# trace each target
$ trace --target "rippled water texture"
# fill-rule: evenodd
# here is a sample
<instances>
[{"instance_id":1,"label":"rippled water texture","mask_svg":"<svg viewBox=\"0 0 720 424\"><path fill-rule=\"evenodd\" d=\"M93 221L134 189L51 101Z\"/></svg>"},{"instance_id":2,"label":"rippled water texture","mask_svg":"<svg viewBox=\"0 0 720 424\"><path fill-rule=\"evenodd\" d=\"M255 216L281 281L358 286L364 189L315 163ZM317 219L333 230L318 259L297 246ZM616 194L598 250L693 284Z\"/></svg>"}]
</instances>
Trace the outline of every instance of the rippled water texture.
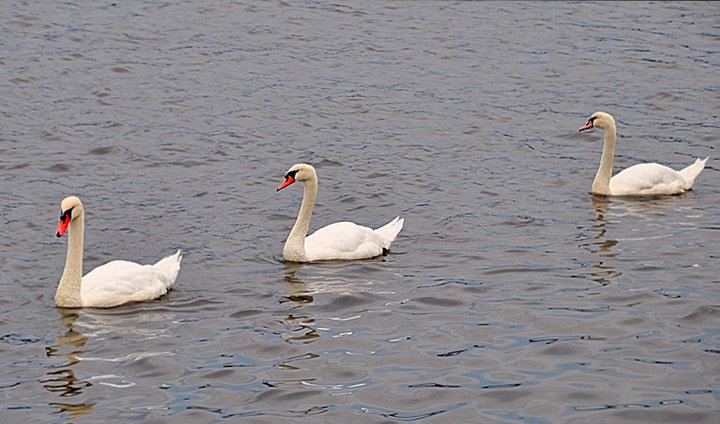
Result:
<instances>
[{"instance_id":1,"label":"rippled water texture","mask_svg":"<svg viewBox=\"0 0 720 424\"><path fill-rule=\"evenodd\" d=\"M715 2L351 2L347 3L159 1L40 1L0 3L1 174L0 279L0 422L155 423L253 422L593 423L626 422L716 423L720 412L720 181L718 177L720 88L720 6ZM150 263L181 248L186 253L175 289L161 300L111 309L58 310L52 300L64 263L67 239L54 237L62 197L80 195L86 208L85 271L115 258ZM406 223L388 256L370 260L296 265L283 262L281 252L302 198L300 184L275 192L286 170L297 161L316 165L321 183L311 230L341 219L376 227L401 214ZM712 157L690 193L650 199L595 198L588 193L600 158L602 131L577 132L597 109L613 113L619 126L616 170L644 161L656 161L680 169L700 157Z\"/></svg>"}]
</instances>

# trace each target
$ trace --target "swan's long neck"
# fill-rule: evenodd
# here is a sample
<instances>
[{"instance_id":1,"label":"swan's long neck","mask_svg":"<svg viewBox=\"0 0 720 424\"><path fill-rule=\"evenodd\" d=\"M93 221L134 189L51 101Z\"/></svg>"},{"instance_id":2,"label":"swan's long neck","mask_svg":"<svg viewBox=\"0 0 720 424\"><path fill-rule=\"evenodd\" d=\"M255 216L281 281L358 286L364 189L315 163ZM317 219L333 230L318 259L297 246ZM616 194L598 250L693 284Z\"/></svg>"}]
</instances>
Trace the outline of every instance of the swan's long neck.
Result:
<instances>
[{"instance_id":1,"label":"swan's long neck","mask_svg":"<svg viewBox=\"0 0 720 424\"><path fill-rule=\"evenodd\" d=\"M84 215L80 215L71 222L67 232L68 238L68 247L65 266L62 276L55 295L55 302L58 307L74 308L82 306L81 292L83 251L84 225Z\"/></svg>"},{"instance_id":2,"label":"swan's long neck","mask_svg":"<svg viewBox=\"0 0 720 424\"><path fill-rule=\"evenodd\" d=\"M306 261L305 246L305 240L309 227L311 217L313 210L316 197L318 184L316 178L304 181L304 187L303 200L295 223L286 241L283 251L283 255L286 260L297 261Z\"/></svg>"},{"instance_id":3,"label":"swan's long neck","mask_svg":"<svg viewBox=\"0 0 720 424\"><path fill-rule=\"evenodd\" d=\"M614 124L610 124L612 125L604 129L604 144L600 164L592 185L592 192L596 194L606 195L610 195L610 180L612 176L613 159L616 142L616 128Z\"/></svg>"}]
</instances>

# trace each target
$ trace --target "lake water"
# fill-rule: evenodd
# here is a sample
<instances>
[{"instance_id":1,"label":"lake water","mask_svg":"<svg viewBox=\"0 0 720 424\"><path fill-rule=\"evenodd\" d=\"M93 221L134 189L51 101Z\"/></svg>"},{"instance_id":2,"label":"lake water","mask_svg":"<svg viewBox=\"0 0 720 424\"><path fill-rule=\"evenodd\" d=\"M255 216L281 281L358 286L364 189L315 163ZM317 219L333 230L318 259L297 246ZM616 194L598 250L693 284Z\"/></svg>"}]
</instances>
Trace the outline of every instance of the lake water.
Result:
<instances>
[{"instance_id":1,"label":"lake water","mask_svg":"<svg viewBox=\"0 0 720 424\"><path fill-rule=\"evenodd\" d=\"M629 422L716 423L720 414L720 128L720 2L364 2L44 1L0 3L0 67L3 104L0 131L0 270L0 421L4 423L206 423L210 422L293 423L618 423ZM151 263L181 247L186 254L174 290L160 300L108 309L62 310L52 303L64 263L67 239L54 237L62 197L81 196L86 210L85 271L115 258ZM302 200L300 184L275 192L288 168L299 161L316 165L321 186L310 230L345 219L376 228L400 214L406 221L388 256L365 261L294 264L283 262L281 252ZM683 195L643 199L594 197L588 192L600 159L602 131L577 132L597 109L614 114L618 124L616 171L641 161L660 162L679 170L699 157L711 156L693 191Z\"/></svg>"}]
</instances>

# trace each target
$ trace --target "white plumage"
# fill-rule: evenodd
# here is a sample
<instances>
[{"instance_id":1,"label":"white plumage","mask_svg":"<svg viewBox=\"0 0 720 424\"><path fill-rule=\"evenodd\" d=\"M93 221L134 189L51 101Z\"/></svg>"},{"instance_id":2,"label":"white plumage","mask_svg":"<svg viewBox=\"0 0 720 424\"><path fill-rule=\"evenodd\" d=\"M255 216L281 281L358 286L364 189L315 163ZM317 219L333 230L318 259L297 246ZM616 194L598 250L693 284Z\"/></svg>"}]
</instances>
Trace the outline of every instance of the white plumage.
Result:
<instances>
[{"instance_id":1,"label":"white plumage","mask_svg":"<svg viewBox=\"0 0 720 424\"><path fill-rule=\"evenodd\" d=\"M296 221L282 251L284 259L295 262L304 262L340 259L348 260L372 258L386 253L402 228L404 220L398 217L387 224L375 230L349 222L338 222L319 229L309 236L307 234L317 192L318 182L315 169L310 165L301 163L292 166L286 174L284 182L279 186L277 190L283 189L296 181L304 182L304 192L302 204Z\"/></svg>"},{"instance_id":2,"label":"white plumage","mask_svg":"<svg viewBox=\"0 0 720 424\"><path fill-rule=\"evenodd\" d=\"M596 127L604 130L604 142L601 160L598 170L592 185L592 193L596 194L616 196L631 195L666 195L679 194L692 189L696 178L703 169L708 158L698 159L691 165L679 171L674 170L666 166L655 163L645 163L632 166L612 176L613 159L616 141L616 127L614 118L610 114L600 111L593 114L585 125L578 130L581 131Z\"/></svg>"},{"instance_id":3,"label":"white plumage","mask_svg":"<svg viewBox=\"0 0 720 424\"><path fill-rule=\"evenodd\" d=\"M104 308L122 305L129 302L150 300L164 295L173 285L177 277L182 257L180 249L173 255L164 258L153 265L143 265L131 262L118 260L107 263L96 268L82 277L84 225L84 210L79 198L72 196L64 199L61 204L61 219L56 231L58 238L68 231L68 248L65 267L55 295L56 306L65 308L94 307Z\"/></svg>"}]
</instances>

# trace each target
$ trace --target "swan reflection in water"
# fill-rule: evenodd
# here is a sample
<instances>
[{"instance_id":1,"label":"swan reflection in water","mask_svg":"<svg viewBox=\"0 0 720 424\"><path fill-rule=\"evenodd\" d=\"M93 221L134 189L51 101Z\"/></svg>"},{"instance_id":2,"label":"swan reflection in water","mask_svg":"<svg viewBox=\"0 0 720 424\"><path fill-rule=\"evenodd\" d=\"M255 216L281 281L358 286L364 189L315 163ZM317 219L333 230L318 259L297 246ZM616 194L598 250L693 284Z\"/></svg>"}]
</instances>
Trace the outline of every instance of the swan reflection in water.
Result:
<instances>
[{"instance_id":1,"label":"swan reflection in water","mask_svg":"<svg viewBox=\"0 0 720 424\"><path fill-rule=\"evenodd\" d=\"M49 366L48 377L40 382L47 391L59 394L60 398L83 397L87 398L89 388L97 384L106 387L122 388L133 387L135 383L126 379L122 376L110 373L104 364L112 364L152 357L166 357L174 355L169 351L148 351L143 349L118 355L109 353L105 350L99 355L87 346L89 340L98 340L110 338L118 334L127 339L134 338L141 340L169 337L167 323L174 319L175 313L159 311L156 306L149 303L138 303L125 307L102 309L74 309L58 308L60 315L59 322L68 329L64 334L58 336L58 343L46 348L46 356L60 358L60 363ZM51 405L74 416L91 413L94 403L74 403L58 402ZM82 327L83 334L75 329ZM87 379L79 378L83 373ZM95 368L98 363L100 368Z\"/></svg>"},{"instance_id":2,"label":"swan reflection in water","mask_svg":"<svg viewBox=\"0 0 720 424\"><path fill-rule=\"evenodd\" d=\"M294 274L303 264L286 262L284 281L284 292L287 293L278 300L280 304L291 302L296 303L291 309L296 310L307 304L311 304L315 299L309 292L307 285ZM315 318L294 312L283 319L285 329L282 333L283 340L290 343L294 342L309 343L318 338L319 334L315 326Z\"/></svg>"},{"instance_id":3,"label":"swan reflection in water","mask_svg":"<svg viewBox=\"0 0 720 424\"><path fill-rule=\"evenodd\" d=\"M594 223L584 230L595 234L586 238L578 247L588 248L590 253L596 256L597 260L589 267L593 268L589 274L589 278L601 285L605 285L612 284L614 280L621 275L609 262L616 258L616 254L613 249L618 245L619 241L615 239L611 239L607 238L607 225L609 221L606 217L606 211L611 201L605 196L592 195L592 207L596 215L596 219Z\"/></svg>"},{"instance_id":4,"label":"swan reflection in water","mask_svg":"<svg viewBox=\"0 0 720 424\"><path fill-rule=\"evenodd\" d=\"M620 245L641 241L666 239L673 237L679 226L687 225L684 221L668 224L667 219L667 210L677 211L687 208L690 215L693 211L691 206L686 206L682 203L694 195L691 191L677 196L636 196L612 197L592 195L592 202L591 206L596 216L595 222L583 229L589 233L578 246L589 249L590 253L596 256L596 262L590 266L594 269L590 274L590 279L604 285L612 283L622 274L610 264L615 261L620 250ZM616 226L615 232L617 236L611 238L608 232L608 224L626 221L623 226L631 229L622 231L620 226Z\"/></svg>"},{"instance_id":5,"label":"swan reflection in water","mask_svg":"<svg viewBox=\"0 0 720 424\"><path fill-rule=\"evenodd\" d=\"M309 294L308 288L304 282L294 274L303 266L299 263L288 262L285 264L284 281L284 286L286 295L280 299L280 304L290 301L297 303L297 307L313 302L314 300L313 296Z\"/></svg>"},{"instance_id":6,"label":"swan reflection in water","mask_svg":"<svg viewBox=\"0 0 720 424\"><path fill-rule=\"evenodd\" d=\"M282 283L284 294L279 300L279 304L286 304L291 310L291 314L283 320L286 330L283 334L283 339L288 342L298 341L308 343L318 338L323 331L327 334L332 334L332 328L324 328L318 329L314 316L299 311L305 307L311 305L318 301L317 297L321 296L320 302L336 302L354 298L364 292L381 293L386 293L390 291L384 282L365 278L374 268L374 263L383 259L374 258L363 261L326 261L309 264L290 262L285 262L284 274ZM305 279L298 276L301 270L307 271ZM325 316L331 321L335 319L349 319L346 317L338 317L334 318ZM353 276L350 281L346 276Z\"/></svg>"},{"instance_id":7,"label":"swan reflection in water","mask_svg":"<svg viewBox=\"0 0 720 424\"><path fill-rule=\"evenodd\" d=\"M52 366L52 370L47 373L48 377L41 381L45 389L51 392L58 393L61 398L69 398L82 394L84 389L94 385L90 382L76 377L72 367L80 362L80 356L88 351L82 349L87 342L87 337L75 330L73 325L78 317L79 311L75 309L58 309L61 315L59 320L68 330L62 335L58 336L58 344L46 348L46 356L65 358L67 362ZM59 409L59 412L67 412L70 418L75 418L89 413L93 410L94 404L85 402L76 403L64 402L51 402L50 405Z\"/></svg>"}]
</instances>

